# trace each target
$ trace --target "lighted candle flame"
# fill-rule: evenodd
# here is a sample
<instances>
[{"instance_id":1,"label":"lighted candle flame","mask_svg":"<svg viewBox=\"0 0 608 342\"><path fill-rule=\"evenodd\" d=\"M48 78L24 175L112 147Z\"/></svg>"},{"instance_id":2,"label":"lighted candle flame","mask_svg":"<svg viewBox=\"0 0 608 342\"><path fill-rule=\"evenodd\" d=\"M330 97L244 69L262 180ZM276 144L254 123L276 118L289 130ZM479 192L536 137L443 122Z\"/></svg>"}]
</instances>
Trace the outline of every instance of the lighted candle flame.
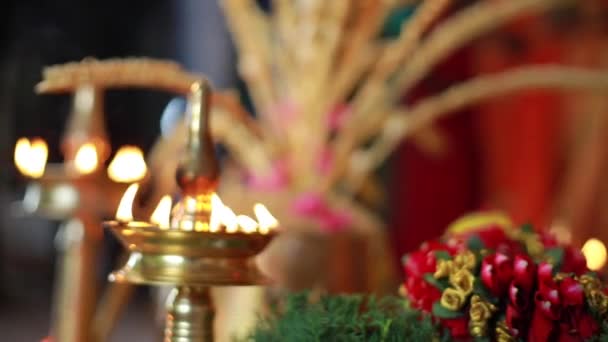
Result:
<instances>
[{"instance_id":1,"label":"lighted candle flame","mask_svg":"<svg viewBox=\"0 0 608 342\"><path fill-rule=\"evenodd\" d=\"M119 149L109 165L107 171L109 178L117 182L124 183L131 183L143 179L147 171L147 167L141 149L135 146L124 146Z\"/></svg>"},{"instance_id":2,"label":"lighted candle flame","mask_svg":"<svg viewBox=\"0 0 608 342\"><path fill-rule=\"evenodd\" d=\"M272 229L278 227L279 222L269 211L264 205L260 203L256 203L253 208L256 217L258 221L259 229L260 234L267 234Z\"/></svg>"},{"instance_id":3,"label":"lighted candle flame","mask_svg":"<svg viewBox=\"0 0 608 342\"><path fill-rule=\"evenodd\" d=\"M222 222L221 215L224 208L224 205L221 200L217 194L213 194L211 198L211 208L212 206L211 213L209 223L209 232L218 232L221 228Z\"/></svg>"},{"instance_id":4,"label":"lighted candle flame","mask_svg":"<svg viewBox=\"0 0 608 342\"><path fill-rule=\"evenodd\" d=\"M78 149L74 158L74 164L77 172L81 174L89 174L93 172L97 169L98 163L98 156L96 148L94 144L90 143L86 143Z\"/></svg>"},{"instance_id":5,"label":"lighted candle flame","mask_svg":"<svg viewBox=\"0 0 608 342\"><path fill-rule=\"evenodd\" d=\"M220 218L221 222L225 227L225 231L228 233L236 233L238 230L239 225L238 223L236 214L227 206L222 206L221 210L220 211Z\"/></svg>"},{"instance_id":6,"label":"lighted candle flame","mask_svg":"<svg viewBox=\"0 0 608 342\"><path fill-rule=\"evenodd\" d=\"M128 222L133 220L132 209L133 202L136 194L138 190L139 186L137 183L134 183L129 186L123 195L120 201L116 214L116 219L124 222Z\"/></svg>"},{"instance_id":7,"label":"lighted candle flame","mask_svg":"<svg viewBox=\"0 0 608 342\"><path fill-rule=\"evenodd\" d=\"M241 231L247 234L254 233L256 232L258 225L256 221L250 217L246 215L238 215L236 218Z\"/></svg>"},{"instance_id":8,"label":"lighted candle flame","mask_svg":"<svg viewBox=\"0 0 608 342\"><path fill-rule=\"evenodd\" d=\"M159 226L160 229L169 229L170 225L170 216L172 205L172 199L168 194L162 197L153 213L150 218L150 222Z\"/></svg>"},{"instance_id":9,"label":"lighted candle flame","mask_svg":"<svg viewBox=\"0 0 608 342\"><path fill-rule=\"evenodd\" d=\"M587 267L591 270L596 271L602 269L606 263L607 259L607 251L606 247L603 242L595 238L591 238L584 244L582 248L582 252L585 257L587 263Z\"/></svg>"},{"instance_id":10,"label":"lighted candle flame","mask_svg":"<svg viewBox=\"0 0 608 342\"><path fill-rule=\"evenodd\" d=\"M14 154L14 161L17 168L23 175L35 178L40 178L44 173L48 155L48 149L45 141L41 139L35 139L31 142L26 138L20 138L16 144Z\"/></svg>"}]
</instances>

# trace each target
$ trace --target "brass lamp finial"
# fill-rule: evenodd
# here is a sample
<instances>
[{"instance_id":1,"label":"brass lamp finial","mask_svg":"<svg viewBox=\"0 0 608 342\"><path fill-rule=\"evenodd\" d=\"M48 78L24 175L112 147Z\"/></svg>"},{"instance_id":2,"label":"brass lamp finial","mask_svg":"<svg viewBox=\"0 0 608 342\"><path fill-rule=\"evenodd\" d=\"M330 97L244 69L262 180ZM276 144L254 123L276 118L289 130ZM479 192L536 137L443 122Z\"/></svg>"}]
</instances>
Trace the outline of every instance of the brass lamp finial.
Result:
<instances>
[{"instance_id":1,"label":"brass lamp finial","mask_svg":"<svg viewBox=\"0 0 608 342\"><path fill-rule=\"evenodd\" d=\"M177 169L176 180L184 197L173 216L177 225L184 228L208 224L211 212L211 197L217 186L219 174L219 167L215 154L213 142L211 138L209 123L211 91L208 81L202 79L192 84L190 91L186 115L187 129L187 142L183 157Z\"/></svg>"}]
</instances>

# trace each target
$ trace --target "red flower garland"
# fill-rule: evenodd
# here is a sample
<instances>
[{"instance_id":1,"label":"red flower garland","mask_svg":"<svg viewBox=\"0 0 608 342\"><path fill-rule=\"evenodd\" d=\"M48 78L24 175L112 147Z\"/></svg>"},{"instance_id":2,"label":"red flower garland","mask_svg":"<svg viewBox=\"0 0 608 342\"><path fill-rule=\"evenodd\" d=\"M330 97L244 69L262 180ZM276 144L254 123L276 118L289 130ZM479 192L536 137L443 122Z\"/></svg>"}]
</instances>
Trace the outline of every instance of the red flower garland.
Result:
<instances>
[{"instance_id":1,"label":"red flower garland","mask_svg":"<svg viewBox=\"0 0 608 342\"><path fill-rule=\"evenodd\" d=\"M547 341L580 341L592 337L600 328L599 322L608 318L608 296L602 283L587 269L584 257L580 251L571 246L560 246L553 237L545 233L537 234L529 227L515 228L507 217L499 213L478 213L464 217L450 226L442 240L424 243L419 250L404 257L405 280L403 289L412 307L431 314L450 334L454 340L470 340L475 337L504 341L526 340L534 342Z\"/></svg>"}]
</instances>

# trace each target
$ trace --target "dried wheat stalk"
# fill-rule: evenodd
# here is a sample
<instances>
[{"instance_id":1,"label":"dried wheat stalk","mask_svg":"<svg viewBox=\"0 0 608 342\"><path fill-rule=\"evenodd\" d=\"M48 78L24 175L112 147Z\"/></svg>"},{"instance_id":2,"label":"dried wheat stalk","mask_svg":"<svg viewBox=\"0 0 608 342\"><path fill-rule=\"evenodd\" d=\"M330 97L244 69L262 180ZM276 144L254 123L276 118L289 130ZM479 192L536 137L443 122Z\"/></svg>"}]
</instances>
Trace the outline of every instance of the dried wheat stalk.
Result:
<instances>
[{"instance_id":1,"label":"dried wheat stalk","mask_svg":"<svg viewBox=\"0 0 608 342\"><path fill-rule=\"evenodd\" d=\"M343 130L334 143L333 149L336 156L336 161L331 173L322 188L329 189L338 179L348 166L348 156L357 146L378 133L387 115L403 93L409 91L413 85L430 72L431 68L453 51L483 34L503 24L509 20L523 13L531 13L563 4L562 0L513 0L502 2L482 2L471 6L447 19L434 30L415 52L401 70L397 70L394 81L384 84L381 91L375 92L376 97L366 101L365 106L355 107L350 122Z\"/></svg>"},{"instance_id":2,"label":"dried wheat stalk","mask_svg":"<svg viewBox=\"0 0 608 342\"><path fill-rule=\"evenodd\" d=\"M419 130L431 124L438 119L462 108L489 98L502 95L520 90L544 88L553 89L574 89L583 88L600 90L608 88L608 70L601 71L559 66L545 66L533 67L523 67L503 73L484 76L480 76L462 84L456 85L437 95L424 100L410 109L404 109L398 110L391 114L384 125L382 132L365 152L359 151L351 160L349 167L355 175L351 176L348 187L352 191L356 191L365 177L385 160L394 150L402 140Z\"/></svg>"}]
</instances>

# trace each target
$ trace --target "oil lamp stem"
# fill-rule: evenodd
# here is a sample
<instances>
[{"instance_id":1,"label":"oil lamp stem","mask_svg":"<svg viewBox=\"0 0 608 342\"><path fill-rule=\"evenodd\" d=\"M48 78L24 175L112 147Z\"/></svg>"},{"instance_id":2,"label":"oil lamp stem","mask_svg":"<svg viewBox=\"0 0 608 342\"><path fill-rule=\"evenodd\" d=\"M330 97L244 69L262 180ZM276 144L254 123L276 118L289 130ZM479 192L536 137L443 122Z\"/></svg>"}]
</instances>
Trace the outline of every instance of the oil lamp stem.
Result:
<instances>
[{"instance_id":1,"label":"oil lamp stem","mask_svg":"<svg viewBox=\"0 0 608 342\"><path fill-rule=\"evenodd\" d=\"M179 286L172 290L167 299L167 312L165 328L164 342L212 342L214 337L213 326L215 313L208 287L184 286Z\"/></svg>"}]
</instances>

